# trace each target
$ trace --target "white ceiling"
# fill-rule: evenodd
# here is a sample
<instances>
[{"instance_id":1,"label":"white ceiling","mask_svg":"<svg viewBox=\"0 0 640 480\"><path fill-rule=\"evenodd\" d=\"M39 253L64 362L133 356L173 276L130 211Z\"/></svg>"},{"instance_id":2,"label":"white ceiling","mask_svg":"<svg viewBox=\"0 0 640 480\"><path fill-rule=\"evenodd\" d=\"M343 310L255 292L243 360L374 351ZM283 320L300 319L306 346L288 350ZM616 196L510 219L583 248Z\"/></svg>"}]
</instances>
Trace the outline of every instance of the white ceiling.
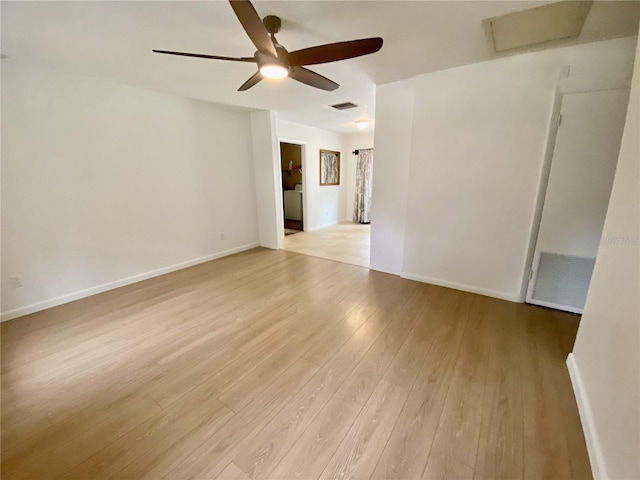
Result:
<instances>
[{"instance_id":1,"label":"white ceiling","mask_svg":"<svg viewBox=\"0 0 640 480\"><path fill-rule=\"evenodd\" d=\"M1 2L1 52L8 57L3 62L33 62L63 70L204 100L255 109L276 110L281 118L340 132L357 132L353 122L360 117L374 118L375 85L409 78L421 74L485 60L493 56L481 21L486 18L544 4L549 1L306 1L254 1L255 8L261 16L272 14L282 17L283 28L277 39L290 51L314 45L381 35L385 42L381 51L369 56L310 68L341 84L335 92L324 92L288 79L262 82L247 92L236 92L237 88L256 70L253 64L237 63L169 56L151 53L152 48L231 56L251 56L255 50L226 1L36 2ZM640 2L595 2L580 37L580 42L633 34L637 31ZM327 106L346 101L357 103L360 108L339 112Z\"/></svg>"}]
</instances>

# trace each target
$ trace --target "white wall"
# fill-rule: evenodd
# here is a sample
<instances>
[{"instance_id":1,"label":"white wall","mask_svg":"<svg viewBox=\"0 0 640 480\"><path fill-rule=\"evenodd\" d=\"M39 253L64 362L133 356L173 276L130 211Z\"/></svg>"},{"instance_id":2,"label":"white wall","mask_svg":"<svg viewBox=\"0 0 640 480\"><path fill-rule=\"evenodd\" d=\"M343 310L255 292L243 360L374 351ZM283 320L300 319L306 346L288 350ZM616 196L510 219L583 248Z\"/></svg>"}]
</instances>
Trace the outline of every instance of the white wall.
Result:
<instances>
[{"instance_id":1,"label":"white wall","mask_svg":"<svg viewBox=\"0 0 640 480\"><path fill-rule=\"evenodd\" d=\"M257 207L260 246L276 249L280 248L284 230L283 200L281 189L281 166L279 158L279 146L275 134L276 126L275 113L270 111L251 112L251 124Z\"/></svg>"},{"instance_id":2,"label":"white wall","mask_svg":"<svg viewBox=\"0 0 640 480\"><path fill-rule=\"evenodd\" d=\"M584 428L595 478L629 479L640 478L640 305L638 296L640 291L640 130L639 114L640 96L640 43L635 58L635 71L617 169L593 276L573 352L568 361Z\"/></svg>"},{"instance_id":3,"label":"white wall","mask_svg":"<svg viewBox=\"0 0 640 480\"><path fill-rule=\"evenodd\" d=\"M2 60L2 312L5 319L61 303L189 264L256 245L258 238L250 120L248 112L88 78L22 66L14 60ZM11 277L19 277L23 286L16 288L12 285Z\"/></svg>"},{"instance_id":4,"label":"white wall","mask_svg":"<svg viewBox=\"0 0 640 480\"><path fill-rule=\"evenodd\" d=\"M352 152L357 149L368 149L374 147L374 132L363 132L343 135L344 148L344 156L343 167L345 171L346 201L346 209L345 220L352 220L354 207L355 193L357 158Z\"/></svg>"},{"instance_id":5,"label":"white wall","mask_svg":"<svg viewBox=\"0 0 640 480\"><path fill-rule=\"evenodd\" d=\"M570 77L559 86L564 89L619 87L629 83L635 40L628 38L519 55L416 77L410 80L378 87L377 98L371 261L372 268L401 273L406 277L516 301L524 300L523 278L527 269L542 176L545 166L549 131L553 120L553 106L561 68L571 64Z\"/></svg>"},{"instance_id":6,"label":"white wall","mask_svg":"<svg viewBox=\"0 0 640 480\"><path fill-rule=\"evenodd\" d=\"M346 217L346 207L345 160L348 154L343 147L342 135L337 133L278 119L276 123L276 128L278 140L304 144L303 177L304 231L310 231L320 229L334 224ZM320 149L332 150L341 152L340 186L319 186L319 153ZM277 166L281 161L276 157Z\"/></svg>"},{"instance_id":7,"label":"white wall","mask_svg":"<svg viewBox=\"0 0 640 480\"><path fill-rule=\"evenodd\" d=\"M414 122L409 180L403 274L417 279L512 300L518 299L525 262L531 222L548 127L551 121L552 96L558 73L556 66L531 63L529 57L513 57L503 60L482 63L415 78Z\"/></svg>"},{"instance_id":8,"label":"white wall","mask_svg":"<svg viewBox=\"0 0 640 480\"><path fill-rule=\"evenodd\" d=\"M401 274L403 259L407 194L413 121L414 90L412 81L403 81L379 86L376 91L376 131L374 145L374 156L372 192L370 269L396 274Z\"/></svg>"}]
</instances>

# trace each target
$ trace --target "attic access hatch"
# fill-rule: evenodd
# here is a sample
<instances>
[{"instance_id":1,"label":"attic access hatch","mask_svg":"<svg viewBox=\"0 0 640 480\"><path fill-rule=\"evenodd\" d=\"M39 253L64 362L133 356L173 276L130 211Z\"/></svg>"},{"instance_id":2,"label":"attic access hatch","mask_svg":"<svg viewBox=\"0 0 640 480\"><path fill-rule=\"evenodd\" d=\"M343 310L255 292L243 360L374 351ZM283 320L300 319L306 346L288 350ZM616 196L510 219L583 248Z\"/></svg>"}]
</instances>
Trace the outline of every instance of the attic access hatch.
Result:
<instances>
[{"instance_id":1,"label":"attic access hatch","mask_svg":"<svg viewBox=\"0 0 640 480\"><path fill-rule=\"evenodd\" d=\"M552 41L575 38L579 37L593 1L577 1L569 0L549 4L484 20L488 26L496 53L529 47Z\"/></svg>"}]
</instances>

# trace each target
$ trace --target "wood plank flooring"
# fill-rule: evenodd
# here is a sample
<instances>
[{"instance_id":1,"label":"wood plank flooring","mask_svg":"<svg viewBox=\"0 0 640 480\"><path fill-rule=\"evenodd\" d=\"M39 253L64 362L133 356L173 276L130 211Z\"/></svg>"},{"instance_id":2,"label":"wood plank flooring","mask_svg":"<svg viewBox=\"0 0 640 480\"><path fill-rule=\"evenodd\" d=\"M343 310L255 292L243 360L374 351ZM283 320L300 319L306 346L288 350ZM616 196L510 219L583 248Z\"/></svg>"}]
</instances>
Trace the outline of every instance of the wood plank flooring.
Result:
<instances>
[{"instance_id":1,"label":"wood plank flooring","mask_svg":"<svg viewBox=\"0 0 640 480\"><path fill-rule=\"evenodd\" d=\"M122 288L2 324L2 478L7 479L180 479L184 478L255 479L271 478L436 479L586 479L592 476L565 360L572 346L579 320L577 316L414 282L368 269L285 251L256 249Z\"/></svg>"},{"instance_id":2,"label":"wood plank flooring","mask_svg":"<svg viewBox=\"0 0 640 480\"><path fill-rule=\"evenodd\" d=\"M302 232L285 236L281 247L285 250L364 267L369 267L370 236L371 228L370 224L360 224L349 221L342 221L333 226L310 232Z\"/></svg>"}]
</instances>

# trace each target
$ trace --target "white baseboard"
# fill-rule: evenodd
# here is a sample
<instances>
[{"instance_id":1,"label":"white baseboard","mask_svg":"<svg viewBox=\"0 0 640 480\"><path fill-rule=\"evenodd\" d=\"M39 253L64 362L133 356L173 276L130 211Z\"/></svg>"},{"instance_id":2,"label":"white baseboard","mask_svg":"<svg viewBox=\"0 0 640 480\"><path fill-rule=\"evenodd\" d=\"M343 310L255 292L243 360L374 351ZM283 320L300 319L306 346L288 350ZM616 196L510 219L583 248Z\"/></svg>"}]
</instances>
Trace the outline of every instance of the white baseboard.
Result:
<instances>
[{"instance_id":1,"label":"white baseboard","mask_svg":"<svg viewBox=\"0 0 640 480\"><path fill-rule=\"evenodd\" d=\"M117 288L176 271L254 248L260 245L257 243L253 243L194 259L178 263L150 271L92 287L35 303L4 312L0 313L0 321L3 322L9 320L84 298Z\"/></svg>"},{"instance_id":2,"label":"white baseboard","mask_svg":"<svg viewBox=\"0 0 640 480\"><path fill-rule=\"evenodd\" d=\"M336 225L339 222L337 221L333 221L328 223L317 226L311 227L306 230L306 231L310 232L326 228Z\"/></svg>"},{"instance_id":3,"label":"white baseboard","mask_svg":"<svg viewBox=\"0 0 640 480\"><path fill-rule=\"evenodd\" d=\"M490 290L477 287L470 285L447 281L406 272L401 272L400 277L421 282L440 286L463 291L473 293L505 300L518 303L524 303L520 295Z\"/></svg>"},{"instance_id":4,"label":"white baseboard","mask_svg":"<svg viewBox=\"0 0 640 480\"><path fill-rule=\"evenodd\" d=\"M383 266L375 265L371 265L371 263L369 267L371 271L372 270L383 273L390 274L398 276L401 276L400 272L389 269Z\"/></svg>"},{"instance_id":5,"label":"white baseboard","mask_svg":"<svg viewBox=\"0 0 640 480\"><path fill-rule=\"evenodd\" d=\"M596 430L592 412L584 386L580 372L573 353L570 353L566 361L572 384L585 437L586 444L589 456L593 476L595 480L609 478L607 474L604 458Z\"/></svg>"},{"instance_id":6,"label":"white baseboard","mask_svg":"<svg viewBox=\"0 0 640 480\"><path fill-rule=\"evenodd\" d=\"M561 310L582 315L585 310L582 308L576 308L568 306L558 304L550 302L546 302L535 299L527 299L527 302L532 304L554 309Z\"/></svg>"}]
</instances>

